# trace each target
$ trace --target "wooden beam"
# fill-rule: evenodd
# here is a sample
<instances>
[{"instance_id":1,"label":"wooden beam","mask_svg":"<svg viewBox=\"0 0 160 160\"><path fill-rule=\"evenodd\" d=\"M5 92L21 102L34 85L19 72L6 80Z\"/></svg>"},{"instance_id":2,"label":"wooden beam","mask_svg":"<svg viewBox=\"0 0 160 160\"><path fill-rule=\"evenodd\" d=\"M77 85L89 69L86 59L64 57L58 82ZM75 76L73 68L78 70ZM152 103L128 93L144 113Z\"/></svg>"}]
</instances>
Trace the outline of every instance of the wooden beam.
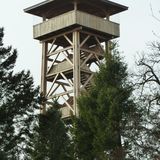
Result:
<instances>
[{"instance_id":1,"label":"wooden beam","mask_svg":"<svg viewBox=\"0 0 160 160\"><path fill-rule=\"evenodd\" d=\"M60 74L57 74L52 82L52 85L49 90L47 94L47 97L49 95L53 87L56 80L59 75Z\"/></svg>"},{"instance_id":2,"label":"wooden beam","mask_svg":"<svg viewBox=\"0 0 160 160\"><path fill-rule=\"evenodd\" d=\"M91 50L85 48L81 48L81 51L94 54L101 56L103 56L103 54L98 53Z\"/></svg>"},{"instance_id":3,"label":"wooden beam","mask_svg":"<svg viewBox=\"0 0 160 160\"><path fill-rule=\"evenodd\" d=\"M59 88L60 84L58 84L55 89L51 92L49 96L53 95L58 88ZM57 82L56 81L56 83L57 83Z\"/></svg>"},{"instance_id":4,"label":"wooden beam","mask_svg":"<svg viewBox=\"0 0 160 160\"><path fill-rule=\"evenodd\" d=\"M86 31L82 30L79 32L93 36L99 37L100 38L104 41L108 40L106 38L106 37L101 36L101 35L96 34Z\"/></svg>"},{"instance_id":5,"label":"wooden beam","mask_svg":"<svg viewBox=\"0 0 160 160\"><path fill-rule=\"evenodd\" d=\"M79 27L78 27L72 30L64 32L64 33L56 35L46 39L45 39L40 42L47 42L51 40L59 37L64 36L65 33L66 35L74 32L75 31L77 31L82 30L82 26L81 26Z\"/></svg>"},{"instance_id":6,"label":"wooden beam","mask_svg":"<svg viewBox=\"0 0 160 160\"><path fill-rule=\"evenodd\" d=\"M80 45L81 48L85 43L91 36L89 34L82 42Z\"/></svg>"},{"instance_id":7,"label":"wooden beam","mask_svg":"<svg viewBox=\"0 0 160 160\"><path fill-rule=\"evenodd\" d=\"M82 89L86 87L86 86L93 77L93 72L91 76L90 76L82 87Z\"/></svg>"},{"instance_id":8,"label":"wooden beam","mask_svg":"<svg viewBox=\"0 0 160 160\"><path fill-rule=\"evenodd\" d=\"M100 61L97 55L95 53L94 55L95 57L99 63L100 65Z\"/></svg>"},{"instance_id":9,"label":"wooden beam","mask_svg":"<svg viewBox=\"0 0 160 160\"><path fill-rule=\"evenodd\" d=\"M58 53L55 58L48 70L47 73L48 74L56 61L57 61L57 57L58 58L60 53Z\"/></svg>"},{"instance_id":10,"label":"wooden beam","mask_svg":"<svg viewBox=\"0 0 160 160\"><path fill-rule=\"evenodd\" d=\"M105 51L102 46L101 43L97 37L95 35L95 38L98 43L98 44L101 49L104 54L105 52Z\"/></svg>"},{"instance_id":11,"label":"wooden beam","mask_svg":"<svg viewBox=\"0 0 160 160\"><path fill-rule=\"evenodd\" d=\"M64 34L64 38L71 44L69 45L73 45L72 41L65 35Z\"/></svg>"},{"instance_id":12,"label":"wooden beam","mask_svg":"<svg viewBox=\"0 0 160 160\"><path fill-rule=\"evenodd\" d=\"M59 85L64 85L69 87L71 86L67 83L63 82L61 82L57 80L56 83L61 84Z\"/></svg>"},{"instance_id":13,"label":"wooden beam","mask_svg":"<svg viewBox=\"0 0 160 160\"><path fill-rule=\"evenodd\" d=\"M42 56L41 71L41 85L40 89L42 96L46 97L47 87L46 73L47 71L47 59L46 55L47 57L48 43L44 42L42 44ZM41 111L42 114L45 114L46 112L46 105L44 102L41 106L42 110Z\"/></svg>"},{"instance_id":14,"label":"wooden beam","mask_svg":"<svg viewBox=\"0 0 160 160\"><path fill-rule=\"evenodd\" d=\"M76 32L73 32L73 63L74 65L73 70L74 86L74 101L73 99L74 106L73 104L74 108L74 115L79 116L79 112L77 102L77 100L80 94L80 82L81 84L80 75L80 33L78 31L74 31Z\"/></svg>"},{"instance_id":15,"label":"wooden beam","mask_svg":"<svg viewBox=\"0 0 160 160\"><path fill-rule=\"evenodd\" d=\"M64 48L54 52L51 52L48 56L48 57L62 52L73 48L73 46L69 46L69 47Z\"/></svg>"},{"instance_id":16,"label":"wooden beam","mask_svg":"<svg viewBox=\"0 0 160 160\"><path fill-rule=\"evenodd\" d=\"M60 73L65 80L68 81L68 82L71 88L72 86L73 88L73 84L70 83L68 79L67 79L63 73Z\"/></svg>"},{"instance_id":17,"label":"wooden beam","mask_svg":"<svg viewBox=\"0 0 160 160\"><path fill-rule=\"evenodd\" d=\"M93 55L91 52L82 64L81 65L81 69L86 63Z\"/></svg>"},{"instance_id":18,"label":"wooden beam","mask_svg":"<svg viewBox=\"0 0 160 160\"><path fill-rule=\"evenodd\" d=\"M71 60L63 53L65 52L62 52L65 57L65 58L73 67L73 64Z\"/></svg>"},{"instance_id":19,"label":"wooden beam","mask_svg":"<svg viewBox=\"0 0 160 160\"><path fill-rule=\"evenodd\" d=\"M52 99L55 97L59 97L65 95L73 93L73 90L68 90L70 91L64 92L50 96L47 97L47 100Z\"/></svg>"},{"instance_id":20,"label":"wooden beam","mask_svg":"<svg viewBox=\"0 0 160 160\"><path fill-rule=\"evenodd\" d=\"M47 53L47 55L50 53L53 47L56 40L56 37L53 41L49 50Z\"/></svg>"},{"instance_id":21,"label":"wooden beam","mask_svg":"<svg viewBox=\"0 0 160 160\"><path fill-rule=\"evenodd\" d=\"M67 92L67 90L64 85L61 85L65 92ZM67 95L69 99L71 97L68 93Z\"/></svg>"},{"instance_id":22,"label":"wooden beam","mask_svg":"<svg viewBox=\"0 0 160 160\"><path fill-rule=\"evenodd\" d=\"M71 106L63 96L60 96L63 98L64 102L73 113L74 113L74 110Z\"/></svg>"}]
</instances>

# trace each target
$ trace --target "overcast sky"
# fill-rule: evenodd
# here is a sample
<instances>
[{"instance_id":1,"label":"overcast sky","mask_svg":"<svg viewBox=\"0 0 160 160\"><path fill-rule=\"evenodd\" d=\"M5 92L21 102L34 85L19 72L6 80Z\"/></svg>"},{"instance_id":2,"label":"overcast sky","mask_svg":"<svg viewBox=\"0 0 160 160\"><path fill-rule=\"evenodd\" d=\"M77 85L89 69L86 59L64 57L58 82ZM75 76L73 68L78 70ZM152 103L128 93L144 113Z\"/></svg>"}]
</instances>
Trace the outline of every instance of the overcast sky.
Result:
<instances>
[{"instance_id":1,"label":"overcast sky","mask_svg":"<svg viewBox=\"0 0 160 160\"><path fill-rule=\"evenodd\" d=\"M18 50L19 55L18 56L18 60L16 64L16 72L23 69L27 70L29 69L34 77L36 84L40 84L41 52L41 46L38 41L32 39L32 26L40 20L36 17L25 13L24 14L23 9L33 5L42 1L43 0L1 0L0 7L0 27L5 27L5 36L4 43L7 45L11 45ZM160 22L156 21L152 16L150 6L151 4L155 15L160 17L160 12L159 14L160 6L160 0L113 0L116 2L128 6L129 10L122 13L114 17L114 20L120 24L120 28L121 34L120 38L118 39L120 47L120 51L123 51L123 55L125 56L126 61L129 65L130 69L133 65L134 57L137 52L140 52L146 48L146 43L151 41L156 40L156 38L153 33L153 31L158 34L160 26Z\"/></svg>"}]
</instances>

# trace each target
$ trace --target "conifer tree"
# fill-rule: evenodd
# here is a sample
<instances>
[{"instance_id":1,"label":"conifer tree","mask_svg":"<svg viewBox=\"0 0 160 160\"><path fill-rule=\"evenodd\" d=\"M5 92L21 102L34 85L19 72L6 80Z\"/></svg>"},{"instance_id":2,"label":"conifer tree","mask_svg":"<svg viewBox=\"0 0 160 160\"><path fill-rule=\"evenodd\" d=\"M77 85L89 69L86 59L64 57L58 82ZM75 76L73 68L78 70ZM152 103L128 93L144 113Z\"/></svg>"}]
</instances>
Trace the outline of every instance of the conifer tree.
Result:
<instances>
[{"instance_id":1,"label":"conifer tree","mask_svg":"<svg viewBox=\"0 0 160 160\"><path fill-rule=\"evenodd\" d=\"M134 118L136 114L138 114L136 107L132 98L132 86L128 80L127 66L119 55L118 49L114 49L112 54L107 53L105 56L105 63L101 65L100 70L95 76L94 85L89 92L82 93L78 101L79 110L80 114L79 118L75 121L75 132L74 130L75 138L75 147L76 153L78 158L82 160L91 160L95 159L102 160L121 160L127 157L127 152L129 152L129 148L128 146L129 140L126 136L127 131L130 130L135 119Z\"/></svg>"},{"instance_id":2,"label":"conifer tree","mask_svg":"<svg viewBox=\"0 0 160 160\"><path fill-rule=\"evenodd\" d=\"M33 160L72 160L73 156L71 153L72 153L69 135L67 133L67 127L62 119L61 120L61 115L59 111L58 110L59 107L58 106L59 104L55 101L53 107L49 108L46 113L47 114L40 114L38 117L38 123L35 127L34 137L33 138L30 144L32 146L32 150L30 150L31 158Z\"/></svg>"},{"instance_id":3,"label":"conifer tree","mask_svg":"<svg viewBox=\"0 0 160 160\"><path fill-rule=\"evenodd\" d=\"M3 43L3 38L4 34L3 32L3 28L0 28L0 152L7 160L11 160L18 159L23 155L25 158L25 153L26 143L29 139L31 133L32 125L34 118L34 111L37 106L37 102L36 101L38 93L38 88L34 88L33 79L30 75L30 72L21 71L21 72L14 74L13 72L16 61L17 55L17 51L10 46L6 48Z\"/></svg>"}]
</instances>

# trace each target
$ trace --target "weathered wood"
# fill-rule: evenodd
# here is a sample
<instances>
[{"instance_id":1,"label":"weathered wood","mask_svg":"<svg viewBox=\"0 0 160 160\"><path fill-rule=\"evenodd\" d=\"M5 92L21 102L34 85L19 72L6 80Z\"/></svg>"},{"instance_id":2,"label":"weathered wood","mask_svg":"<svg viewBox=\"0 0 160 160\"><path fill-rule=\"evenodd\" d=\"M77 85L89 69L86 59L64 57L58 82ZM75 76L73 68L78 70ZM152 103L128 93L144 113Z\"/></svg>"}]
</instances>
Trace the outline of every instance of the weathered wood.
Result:
<instances>
[{"instance_id":1,"label":"weathered wood","mask_svg":"<svg viewBox=\"0 0 160 160\"><path fill-rule=\"evenodd\" d=\"M86 56L86 58L82 64L81 63L81 68L83 68L83 67L86 63L93 55L91 52L88 56L87 58Z\"/></svg>"},{"instance_id":2,"label":"weathered wood","mask_svg":"<svg viewBox=\"0 0 160 160\"><path fill-rule=\"evenodd\" d=\"M38 24L34 26L33 27L33 35L35 39L40 39L37 37L40 37L50 33L52 33L59 30L70 26L74 24L75 24L76 15L74 11L70 11L70 12L65 13L56 17L49 19L49 20L42 23Z\"/></svg>"},{"instance_id":3,"label":"weathered wood","mask_svg":"<svg viewBox=\"0 0 160 160\"><path fill-rule=\"evenodd\" d=\"M46 97L47 87L46 75L47 69L47 56L46 58L48 48L48 44L45 42L43 42L42 45L42 56L41 71L41 88L40 86L41 93L43 97ZM44 102L41 106L41 113L44 114L46 113L46 105Z\"/></svg>"},{"instance_id":4,"label":"weathered wood","mask_svg":"<svg viewBox=\"0 0 160 160\"><path fill-rule=\"evenodd\" d=\"M109 39L109 34L111 39L114 37L119 37L119 24L106 20L103 19L99 17L95 16L79 11L77 11L73 10L73 11L68 12L59 16L55 17L44 22L36 25L34 27L34 38L37 39L41 40L43 36L49 35L51 33L55 32L64 28L70 27L74 25L77 25L89 28L92 30L96 30L96 31L106 35Z\"/></svg>"},{"instance_id":5,"label":"weathered wood","mask_svg":"<svg viewBox=\"0 0 160 160\"><path fill-rule=\"evenodd\" d=\"M45 38L42 40L39 41L41 42L47 42L52 40L56 38L58 38L64 35L65 33L65 35L75 32L73 31L78 31L82 30L82 26L78 26L78 27L73 28L75 29L69 29L71 30L67 31L57 34L53 36L48 36L50 37ZM33 27L33 29L34 29L34 28Z\"/></svg>"},{"instance_id":6,"label":"weathered wood","mask_svg":"<svg viewBox=\"0 0 160 160\"><path fill-rule=\"evenodd\" d=\"M55 84L57 77L60 75L58 74L57 74L54 79L50 88L47 94L47 97L49 95L51 91L54 86L54 82Z\"/></svg>"},{"instance_id":7,"label":"weathered wood","mask_svg":"<svg viewBox=\"0 0 160 160\"><path fill-rule=\"evenodd\" d=\"M28 13L42 17L51 18L64 13L68 11L73 9L76 10L80 8L81 8L81 10L86 12L92 15L97 15L97 16L105 18L107 14L110 16L126 10L128 9L127 7L117 3L111 1L105 0L94 0L90 1L84 0L79 0L75 1L71 0L45 0L45 1L30 7L25 9L24 11ZM77 5L76 1L77 3L78 1L78 7Z\"/></svg>"},{"instance_id":8,"label":"weathered wood","mask_svg":"<svg viewBox=\"0 0 160 160\"><path fill-rule=\"evenodd\" d=\"M91 50L85 48L81 48L81 51L88 52L86 53L90 53L101 56L104 55L97 52L95 52Z\"/></svg>"},{"instance_id":9,"label":"weathered wood","mask_svg":"<svg viewBox=\"0 0 160 160\"><path fill-rule=\"evenodd\" d=\"M73 106L74 108L74 114L77 116L79 116L78 106L77 104L77 100L80 94L80 81L81 83L80 76L80 33L78 31L74 31L76 32L73 32L73 45L74 43L73 50L74 54L73 55L73 61L74 67L73 71L74 85L73 83L74 87L74 102L73 100L74 104Z\"/></svg>"},{"instance_id":10,"label":"weathered wood","mask_svg":"<svg viewBox=\"0 0 160 160\"><path fill-rule=\"evenodd\" d=\"M80 45L81 48L85 43L91 36L89 34L83 41Z\"/></svg>"},{"instance_id":11,"label":"weathered wood","mask_svg":"<svg viewBox=\"0 0 160 160\"><path fill-rule=\"evenodd\" d=\"M56 83L58 83L58 84L70 87L71 86L67 83L63 82L61 82L57 80Z\"/></svg>"},{"instance_id":12,"label":"weathered wood","mask_svg":"<svg viewBox=\"0 0 160 160\"><path fill-rule=\"evenodd\" d=\"M69 45L73 45L73 44L69 38L65 35L64 34L65 39L71 44Z\"/></svg>"},{"instance_id":13,"label":"weathered wood","mask_svg":"<svg viewBox=\"0 0 160 160\"><path fill-rule=\"evenodd\" d=\"M65 48L49 53L51 54L47 55L49 57L62 52L65 51L66 51L73 48L74 47L70 46Z\"/></svg>"},{"instance_id":14,"label":"weathered wood","mask_svg":"<svg viewBox=\"0 0 160 160\"><path fill-rule=\"evenodd\" d=\"M68 90L70 91L59 93L60 94L55 94L51 96L49 96L48 95L47 100L52 99L56 97L58 97L72 93L73 93L73 90Z\"/></svg>"},{"instance_id":15,"label":"weathered wood","mask_svg":"<svg viewBox=\"0 0 160 160\"><path fill-rule=\"evenodd\" d=\"M63 73L60 73L64 79L64 80L68 81L68 82L71 88L72 86L73 88L73 84L70 83L70 82Z\"/></svg>"},{"instance_id":16,"label":"weathered wood","mask_svg":"<svg viewBox=\"0 0 160 160\"><path fill-rule=\"evenodd\" d=\"M54 95L54 94L56 91L60 86L60 84L58 84L54 90L50 93L50 95ZM56 83L57 83L57 82L56 81Z\"/></svg>"},{"instance_id":17,"label":"weathered wood","mask_svg":"<svg viewBox=\"0 0 160 160\"><path fill-rule=\"evenodd\" d=\"M97 37L95 36L96 41L98 42L99 46L101 49L104 54L105 52L105 51L102 46L101 43Z\"/></svg>"},{"instance_id":18,"label":"weathered wood","mask_svg":"<svg viewBox=\"0 0 160 160\"><path fill-rule=\"evenodd\" d=\"M48 69L47 74L49 73L52 68L54 64L57 60L57 58L58 58L60 53L58 53L53 61L51 65Z\"/></svg>"},{"instance_id":19,"label":"weathered wood","mask_svg":"<svg viewBox=\"0 0 160 160\"><path fill-rule=\"evenodd\" d=\"M86 86L93 77L93 74L90 75L90 76L84 84L82 88L82 89L86 87Z\"/></svg>"},{"instance_id":20,"label":"weathered wood","mask_svg":"<svg viewBox=\"0 0 160 160\"><path fill-rule=\"evenodd\" d=\"M111 15L118 13L127 9L127 7L118 4L113 2L101 0L84 1L78 0L64 0L60 1L56 0L48 0L39 4L26 9L24 10L28 13L34 14L43 17L42 23L38 24L33 27L33 34L34 38L42 42L42 58L41 81L41 92L47 101L42 104L42 113L45 114L47 107L53 106L51 99L57 97L61 104L60 109L62 113L62 118L67 118L72 115L79 116L77 101L78 98L82 89L89 89L90 84L94 73L92 69L92 64L96 64L99 66L104 56L105 51L101 44L106 43L105 49L110 53L108 41L114 38L119 37L119 24L110 21L109 19Z\"/></svg>"},{"instance_id":21,"label":"weathered wood","mask_svg":"<svg viewBox=\"0 0 160 160\"><path fill-rule=\"evenodd\" d=\"M65 90L63 91L67 92L67 90L63 84L60 86ZM71 97L68 93L67 95L69 99Z\"/></svg>"},{"instance_id":22,"label":"weathered wood","mask_svg":"<svg viewBox=\"0 0 160 160\"><path fill-rule=\"evenodd\" d=\"M65 58L73 67L73 62L62 52L65 57Z\"/></svg>"},{"instance_id":23,"label":"weathered wood","mask_svg":"<svg viewBox=\"0 0 160 160\"><path fill-rule=\"evenodd\" d=\"M61 96L64 100L66 105L67 105L70 110L74 113L74 110L64 97L65 96Z\"/></svg>"},{"instance_id":24,"label":"weathered wood","mask_svg":"<svg viewBox=\"0 0 160 160\"><path fill-rule=\"evenodd\" d=\"M53 41L51 46L48 52L47 51L47 55L50 53L53 47L56 40L56 37Z\"/></svg>"}]
</instances>

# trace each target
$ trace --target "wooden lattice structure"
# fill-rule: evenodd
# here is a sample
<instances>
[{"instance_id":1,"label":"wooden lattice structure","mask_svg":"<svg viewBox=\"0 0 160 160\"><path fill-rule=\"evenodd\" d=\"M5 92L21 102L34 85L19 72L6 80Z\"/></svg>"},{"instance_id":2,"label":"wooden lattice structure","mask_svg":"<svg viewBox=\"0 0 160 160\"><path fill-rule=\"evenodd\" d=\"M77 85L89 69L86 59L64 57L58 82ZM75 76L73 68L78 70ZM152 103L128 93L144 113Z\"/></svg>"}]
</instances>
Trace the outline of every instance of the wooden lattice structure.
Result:
<instances>
[{"instance_id":1,"label":"wooden lattice structure","mask_svg":"<svg viewBox=\"0 0 160 160\"><path fill-rule=\"evenodd\" d=\"M34 26L33 31L34 39L39 40L42 44L42 62L41 85L41 91L46 100L42 106L42 113L45 113L48 105L52 103L52 99L56 96L59 100L60 105L60 109L62 112L62 118L68 118L72 115L78 116L77 98L82 90L88 90L91 84L94 73L96 67L98 68L104 57L104 53L109 40L119 37L119 24L110 21L109 18L113 15L126 10L128 7L106 0L47 0L43 2L25 9L24 11L31 14L42 17L43 18L43 22Z\"/></svg>"}]
</instances>

